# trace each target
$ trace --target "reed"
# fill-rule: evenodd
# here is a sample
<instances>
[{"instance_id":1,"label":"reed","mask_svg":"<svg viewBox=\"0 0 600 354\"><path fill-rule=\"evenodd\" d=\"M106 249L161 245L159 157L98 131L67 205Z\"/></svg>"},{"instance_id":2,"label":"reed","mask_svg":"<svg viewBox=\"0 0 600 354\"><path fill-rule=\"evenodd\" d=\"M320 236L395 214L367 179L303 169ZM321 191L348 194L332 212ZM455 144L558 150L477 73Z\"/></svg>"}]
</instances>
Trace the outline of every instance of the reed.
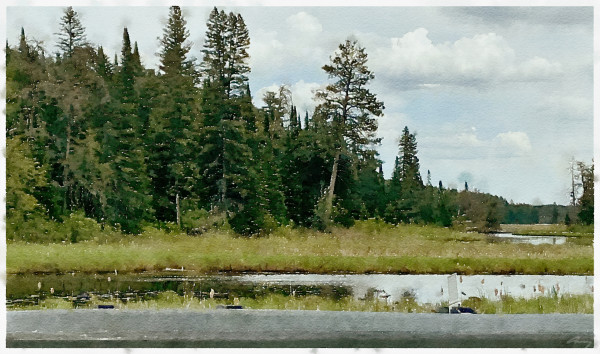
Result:
<instances>
[{"instance_id":1,"label":"reed","mask_svg":"<svg viewBox=\"0 0 600 354\"><path fill-rule=\"evenodd\" d=\"M92 273L117 271L121 272L158 271L168 268L181 268L202 274L226 271L338 273L397 273L430 274L452 273L467 274L593 274L593 249L591 244L536 245L487 242L485 235L432 226L410 225L392 226L371 220L357 223L353 228L334 228L330 234L311 230L283 227L265 237L240 237L230 232L221 230L210 231L200 236L191 236L181 233L150 229L138 236L124 235L115 242L88 241L69 243L34 244L21 241L8 241L7 246L7 273L51 272L68 272L75 271Z\"/></svg>"},{"instance_id":2,"label":"reed","mask_svg":"<svg viewBox=\"0 0 600 354\"><path fill-rule=\"evenodd\" d=\"M78 304L76 308L95 308L99 305L113 305L115 309L146 310L181 309L200 311L215 310L222 306L236 304L240 305L245 309L304 310L381 312L423 313L436 312L442 306L447 304L419 304L411 297L402 298L397 301L393 302L371 297L360 299L349 296L345 296L338 300L330 298L312 295L294 297L277 294L271 294L256 298L224 299L202 299L188 295L179 295L171 290L158 295L156 299L138 301L102 300L93 295L87 304ZM567 313L593 314L593 295L565 295L563 296L541 296L533 299L515 298L508 296L503 296L501 300L492 300L484 298L473 298L463 301L463 305L475 309L477 313L496 314L534 314ZM75 308L71 302L58 298L41 300L38 305L12 307L8 310L36 310L69 309Z\"/></svg>"}]
</instances>

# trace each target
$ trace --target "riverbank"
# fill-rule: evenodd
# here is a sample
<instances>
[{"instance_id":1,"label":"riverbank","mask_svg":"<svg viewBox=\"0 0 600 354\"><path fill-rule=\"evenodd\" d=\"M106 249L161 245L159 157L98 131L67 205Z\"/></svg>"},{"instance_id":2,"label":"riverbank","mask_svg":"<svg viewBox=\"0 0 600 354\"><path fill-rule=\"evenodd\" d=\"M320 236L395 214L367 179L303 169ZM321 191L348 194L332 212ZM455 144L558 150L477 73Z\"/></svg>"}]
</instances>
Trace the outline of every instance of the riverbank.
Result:
<instances>
[{"instance_id":1,"label":"riverbank","mask_svg":"<svg viewBox=\"0 0 600 354\"><path fill-rule=\"evenodd\" d=\"M593 249L591 244L537 245L488 242L486 235L431 226L409 225L392 226L374 221L359 222L351 229L335 228L329 234L304 229L280 228L268 236L247 238L237 236L229 231L213 230L199 236L191 236L181 233L151 229L138 236L124 236L114 241L97 239L78 243L36 244L14 241L7 243L7 270L8 274L41 272L46 273L84 272L88 273L161 271L167 268L184 269L191 273L205 274L225 272L303 272L320 274L337 273L442 274L545 274L566 275L570 274L593 275Z\"/></svg>"}]
</instances>

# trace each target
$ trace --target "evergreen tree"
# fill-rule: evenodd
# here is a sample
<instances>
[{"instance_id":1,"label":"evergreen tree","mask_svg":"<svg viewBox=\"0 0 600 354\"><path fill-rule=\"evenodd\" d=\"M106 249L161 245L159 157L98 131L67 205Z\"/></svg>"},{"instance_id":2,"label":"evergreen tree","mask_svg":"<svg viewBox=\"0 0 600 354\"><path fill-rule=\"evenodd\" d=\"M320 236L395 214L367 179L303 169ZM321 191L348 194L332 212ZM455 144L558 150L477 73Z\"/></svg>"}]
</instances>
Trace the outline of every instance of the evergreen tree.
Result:
<instances>
[{"instance_id":1,"label":"evergreen tree","mask_svg":"<svg viewBox=\"0 0 600 354\"><path fill-rule=\"evenodd\" d=\"M113 72L113 67L105 53L102 46L99 46L97 52L97 57L96 64L95 68L97 73L106 81L110 82L112 79Z\"/></svg>"},{"instance_id":2,"label":"evergreen tree","mask_svg":"<svg viewBox=\"0 0 600 354\"><path fill-rule=\"evenodd\" d=\"M194 198L193 192L198 176L197 168L193 158L196 148L195 144L198 128L198 114L195 101L196 91L194 84L195 80L193 62L187 56L192 45L187 41L189 34L185 26L186 22L178 6L171 6L167 25L160 40L161 46L159 54L161 61L159 66L162 73L158 78L160 85L155 105L150 114L148 125L152 142L145 145L150 147L148 163L148 169L152 180L153 192L153 207L159 220L175 222L180 226L181 216L181 208L180 201L186 198Z\"/></svg>"},{"instance_id":3,"label":"evergreen tree","mask_svg":"<svg viewBox=\"0 0 600 354\"><path fill-rule=\"evenodd\" d=\"M143 122L138 116L138 99L135 87L135 61L127 28L123 30L123 44L121 52L121 66L118 74L119 78L116 91L118 106L111 122L105 122L111 126L104 130L105 150L113 157L106 160L110 165L112 177L107 196L106 218L112 224L119 224L124 231L136 233L140 231L140 223L144 220L150 220L152 213L150 206L151 200L149 188L150 183L144 158L145 154L142 139L144 131ZM105 140L110 138L110 142Z\"/></svg>"},{"instance_id":4,"label":"evergreen tree","mask_svg":"<svg viewBox=\"0 0 600 354\"><path fill-rule=\"evenodd\" d=\"M135 75L136 76L143 76L144 74L144 68L141 62L141 59L138 47L137 41L134 42L134 47L132 55L132 64Z\"/></svg>"},{"instance_id":5,"label":"evergreen tree","mask_svg":"<svg viewBox=\"0 0 600 354\"><path fill-rule=\"evenodd\" d=\"M81 23L77 12L70 6L64 10L64 14L61 19L60 30L57 34L59 38L58 41L58 48L62 51L63 57L71 57L76 47L84 47L88 45L85 33L85 29Z\"/></svg>"},{"instance_id":6,"label":"evergreen tree","mask_svg":"<svg viewBox=\"0 0 600 354\"><path fill-rule=\"evenodd\" d=\"M388 194L390 199L387 209L387 220L391 222L404 222L417 221L419 217L420 207L425 216L426 221L431 221L431 216L433 213L426 204L428 203L433 204L431 193L427 194L427 202L423 205L422 195L423 185L419 170L419 161L417 155L417 145L415 135L410 133L407 127L405 127L399 142L399 155L396 159L389 192Z\"/></svg>"},{"instance_id":7,"label":"evergreen tree","mask_svg":"<svg viewBox=\"0 0 600 354\"><path fill-rule=\"evenodd\" d=\"M245 90L248 85L248 78L247 74L251 71L247 62L249 55L247 51L250 44L249 33L241 14L230 13L228 16L228 31L226 32L227 64L225 71L227 92L229 97L240 97L246 94Z\"/></svg>"},{"instance_id":8,"label":"evergreen tree","mask_svg":"<svg viewBox=\"0 0 600 354\"><path fill-rule=\"evenodd\" d=\"M119 84L118 82L120 100L124 103L131 103L135 102L135 92L134 88L135 82L135 63L132 51L131 43L127 28L125 27L123 31L123 43L121 53L121 65L119 73Z\"/></svg>"},{"instance_id":9,"label":"evergreen tree","mask_svg":"<svg viewBox=\"0 0 600 354\"><path fill-rule=\"evenodd\" d=\"M583 191L578 201L579 206L580 210L577 215L581 223L589 225L594 223L594 168L593 164L587 167L584 163L580 162L578 165L580 172L582 184Z\"/></svg>"},{"instance_id":10,"label":"evergreen tree","mask_svg":"<svg viewBox=\"0 0 600 354\"><path fill-rule=\"evenodd\" d=\"M200 138L202 143L198 159L202 176L201 193L204 205L225 212L229 223L236 232L243 234L257 233L267 228L269 221L268 208L275 200L269 200L270 186L264 184L270 169L260 169L259 160L269 160L264 150L265 145L259 145L261 140L257 135L256 113L251 103L247 74L249 70L247 49L249 45L248 33L242 17L232 13L228 15L214 8L208 19L202 67L204 81L202 93L202 110L204 118Z\"/></svg>"},{"instance_id":11,"label":"evergreen tree","mask_svg":"<svg viewBox=\"0 0 600 354\"><path fill-rule=\"evenodd\" d=\"M415 134L411 134L408 129L408 127L405 127L399 143L400 151L400 158L399 163L395 172L397 177L400 179L403 192L408 192L413 190L423 188L423 183L419 171L420 167L417 155L417 146Z\"/></svg>"},{"instance_id":12,"label":"evergreen tree","mask_svg":"<svg viewBox=\"0 0 600 354\"><path fill-rule=\"evenodd\" d=\"M330 131L334 140L334 155L329 186L323 200L324 213L323 218L325 222L329 222L332 209L340 157L342 153L356 156L367 146L378 143L379 139L375 138L378 123L374 117L381 116L384 106L366 86L375 76L367 67L367 55L364 48L360 47L356 41L347 40L339 46L339 51L330 59L331 63L323 66L323 69L334 82L326 87L326 89L317 93L317 98L323 101L320 110L325 113L330 124Z\"/></svg>"},{"instance_id":13,"label":"evergreen tree","mask_svg":"<svg viewBox=\"0 0 600 354\"><path fill-rule=\"evenodd\" d=\"M438 191L438 200L436 213L435 215L436 223L442 226L447 227L452 226L452 214L451 210L452 204L449 199L450 199L449 192L444 190L440 187Z\"/></svg>"},{"instance_id":14,"label":"evergreen tree","mask_svg":"<svg viewBox=\"0 0 600 354\"><path fill-rule=\"evenodd\" d=\"M189 38L189 32L186 27L187 23L183 16L179 6L171 6L170 9L168 21L166 26L163 30L163 37L160 39L161 49L159 53L160 61L159 67L165 76L175 76L173 77L190 76L193 74L193 65L191 60L187 57L192 45L187 39Z\"/></svg>"}]
</instances>

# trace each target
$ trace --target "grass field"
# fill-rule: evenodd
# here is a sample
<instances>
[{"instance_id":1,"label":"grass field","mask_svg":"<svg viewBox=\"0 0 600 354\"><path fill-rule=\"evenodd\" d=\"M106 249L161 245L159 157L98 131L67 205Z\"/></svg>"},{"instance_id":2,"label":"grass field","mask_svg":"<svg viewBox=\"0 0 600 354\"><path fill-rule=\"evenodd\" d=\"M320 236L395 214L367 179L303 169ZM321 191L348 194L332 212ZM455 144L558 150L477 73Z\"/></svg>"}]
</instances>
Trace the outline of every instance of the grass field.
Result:
<instances>
[{"instance_id":1,"label":"grass field","mask_svg":"<svg viewBox=\"0 0 600 354\"><path fill-rule=\"evenodd\" d=\"M299 297L295 297L273 294L258 298L222 299L200 299L196 297L179 295L174 292L169 291L159 294L156 299L134 302L122 302L118 300L101 300L93 295L88 303L83 305L78 305L78 308L97 308L99 304L106 305L111 304L117 309L150 310L173 309L204 310L217 309L219 305L230 305L235 303L247 309L307 310L338 311L400 312L425 313L435 312L439 307L448 304L420 304L411 298L404 298L392 303L379 299L356 299L349 295L338 300L312 295ZM498 314L533 314L556 313L576 313L589 314L593 313L593 295L568 295L566 296L541 296L533 299L515 298L507 296L499 300L492 300L484 298L471 299L463 301L463 306L472 307L477 313ZM63 299L52 298L40 301L39 305L9 308L13 310L73 309L72 303Z\"/></svg>"},{"instance_id":2,"label":"grass field","mask_svg":"<svg viewBox=\"0 0 600 354\"><path fill-rule=\"evenodd\" d=\"M487 243L485 235L431 226L408 225L392 226L374 221L363 221L348 229L335 227L331 233L322 233L304 229L282 228L265 237L245 238L226 231L210 231L200 236L191 236L181 233L150 229L138 236L123 236L117 241L88 241L76 243L33 244L20 241L9 241L7 245L7 273L58 272L80 271L92 273L117 271L121 272L156 271L171 268L182 268L200 273L212 273L222 271L340 273L398 273L431 274L453 273L466 274L593 274L593 249L591 244L537 245L501 243Z\"/></svg>"}]
</instances>

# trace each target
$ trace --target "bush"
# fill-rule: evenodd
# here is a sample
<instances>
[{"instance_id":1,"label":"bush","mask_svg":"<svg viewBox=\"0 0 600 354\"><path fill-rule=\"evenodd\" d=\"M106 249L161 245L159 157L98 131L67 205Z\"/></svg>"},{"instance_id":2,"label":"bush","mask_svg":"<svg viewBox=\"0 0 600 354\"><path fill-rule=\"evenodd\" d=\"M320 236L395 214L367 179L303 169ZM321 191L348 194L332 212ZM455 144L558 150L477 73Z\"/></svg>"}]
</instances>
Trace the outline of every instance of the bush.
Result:
<instances>
[{"instance_id":1,"label":"bush","mask_svg":"<svg viewBox=\"0 0 600 354\"><path fill-rule=\"evenodd\" d=\"M82 211L77 211L64 218L62 222L53 220L49 220L42 216L35 216L27 220L7 218L7 239L38 243L49 243L66 242L75 243L83 241L93 240L103 242L120 238L122 234L119 231L112 228L106 228L93 219L86 217Z\"/></svg>"}]
</instances>

